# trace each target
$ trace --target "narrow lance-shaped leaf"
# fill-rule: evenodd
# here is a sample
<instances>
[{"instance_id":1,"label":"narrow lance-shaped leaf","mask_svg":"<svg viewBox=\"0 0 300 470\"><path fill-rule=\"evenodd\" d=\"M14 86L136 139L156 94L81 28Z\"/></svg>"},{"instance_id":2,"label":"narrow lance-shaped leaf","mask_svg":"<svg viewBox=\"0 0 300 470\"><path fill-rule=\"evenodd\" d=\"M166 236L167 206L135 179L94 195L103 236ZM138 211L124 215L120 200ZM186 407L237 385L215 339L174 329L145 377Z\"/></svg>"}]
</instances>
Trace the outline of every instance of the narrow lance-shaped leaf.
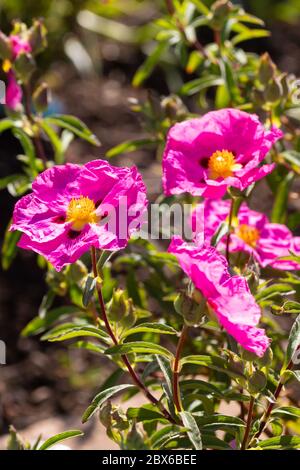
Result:
<instances>
[{"instance_id":1,"label":"narrow lance-shaped leaf","mask_svg":"<svg viewBox=\"0 0 300 470\"><path fill-rule=\"evenodd\" d=\"M45 441L38 449L39 450L46 450L52 447L58 443L74 437L81 436L83 435L83 432L79 430L70 430L53 436Z\"/></svg>"},{"instance_id":2,"label":"narrow lance-shaped leaf","mask_svg":"<svg viewBox=\"0 0 300 470\"><path fill-rule=\"evenodd\" d=\"M192 414L186 411L181 411L180 414L183 424L187 429L187 434L191 442L196 450L202 450L202 445L201 434L199 428L195 419Z\"/></svg>"},{"instance_id":3,"label":"narrow lance-shaped leaf","mask_svg":"<svg viewBox=\"0 0 300 470\"><path fill-rule=\"evenodd\" d=\"M82 418L82 422L84 423L89 420L102 405L103 403L114 395L118 393L127 389L132 388L135 386L131 384L124 384L122 385L118 385L104 390L97 395L96 396L93 400L91 404L87 409L84 414Z\"/></svg>"},{"instance_id":4,"label":"narrow lance-shaped leaf","mask_svg":"<svg viewBox=\"0 0 300 470\"><path fill-rule=\"evenodd\" d=\"M288 342L287 350L284 365L285 368L291 360L292 360L294 355L299 347L300 343L300 315L298 315L291 329L289 337Z\"/></svg>"}]
</instances>

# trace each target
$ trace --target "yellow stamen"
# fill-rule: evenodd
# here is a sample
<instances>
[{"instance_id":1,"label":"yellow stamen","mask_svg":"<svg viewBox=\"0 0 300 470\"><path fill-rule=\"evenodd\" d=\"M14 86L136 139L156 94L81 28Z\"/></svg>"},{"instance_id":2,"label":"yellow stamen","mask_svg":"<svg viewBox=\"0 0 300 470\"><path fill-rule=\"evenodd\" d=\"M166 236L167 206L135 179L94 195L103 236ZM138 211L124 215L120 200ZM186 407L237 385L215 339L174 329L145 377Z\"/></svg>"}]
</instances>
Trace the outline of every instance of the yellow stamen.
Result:
<instances>
[{"instance_id":1,"label":"yellow stamen","mask_svg":"<svg viewBox=\"0 0 300 470\"><path fill-rule=\"evenodd\" d=\"M245 243L249 245L254 249L256 245L258 240L259 240L260 234L259 230L254 227L250 226L246 224L241 224L236 230L235 232L238 237L242 239Z\"/></svg>"},{"instance_id":2,"label":"yellow stamen","mask_svg":"<svg viewBox=\"0 0 300 470\"><path fill-rule=\"evenodd\" d=\"M95 223L99 220L96 214L96 208L94 202L87 197L81 196L77 199L73 198L68 205L66 216L66 221L72 223L71 227L75 231L80 231L84 228L86 224L90 224Z\"/></svg>"},{"instance_id":3,"label":"yellow stamen","mask_svg":"<svg viewBox=\"0 0 300 470\"><path fill-rule=\"evenodd\" d=\"M7 73L9 72L12 66L11 62L7 59L5 59L2 66L4 72Z\"/></svg>"},{"instance_id":4,"label":"yellow stamen","mask_svg":"<svg viewBox=\"0 0 300 470\"><path fill-rule=\"evenodd\" d=\"M222 178L233 176L234 172L242 168L242 166L236 163L235 158L232 152L225 150L218 151L214 152L209 159L208 165L209 173L209 177L213 179Z\"/></svg>"}]
</instances>

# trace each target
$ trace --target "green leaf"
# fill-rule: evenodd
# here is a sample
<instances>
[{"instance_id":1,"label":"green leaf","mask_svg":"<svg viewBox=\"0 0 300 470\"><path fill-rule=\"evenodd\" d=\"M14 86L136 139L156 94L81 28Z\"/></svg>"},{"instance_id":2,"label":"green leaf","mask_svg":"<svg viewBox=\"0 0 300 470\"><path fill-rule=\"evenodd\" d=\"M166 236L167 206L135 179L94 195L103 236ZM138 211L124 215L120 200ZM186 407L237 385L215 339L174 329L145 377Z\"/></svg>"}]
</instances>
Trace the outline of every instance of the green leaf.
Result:
<instances>
[{"instance_id":1,"label":"green leaf","mask_svg":"<svg viewBox=\"0 0 300 470\"><path fill-rule=\"evenodd\" d=\"M137 150L142 149L146 147L156 145L160 143L161 142L157 139L139 139L135 140L132 140L126 141L110 149L106 154L106 158L111 158L120 155L120 154L133 152Z\"/></svg>"},{"instance_id":2,"label":"green leaf","mask_svg":"<svg viewBox=\"0 0 300 470\"><path fill-rule=\"evenodd\" d=\"M84 414L82 418L82 422L84 423L88 421L96 412L102 405L102 404L114 395L122 391L132 388L136 387L135 386L131 384L123 384L121 385L117 385L102 391L98 394L96 395L91 404L87 409Z\"/></svg>"},{"instance_id":3,"label":"green leaf","mask_svg":"<svg viewBox=\"0 0 300 470\"><path fill-rule=\"evenodd\" d=\"M284 364L285 368L288 364L293 358L293 357L297 350L300 344L300 315L298 315L298 316L294 322L290 332L286 354Z\"/></svg>"},{"instance_id":4,"label":"green leaf","mask_svg":"<svg viewBox=\"0 0 300 470\"><path fill-rule=\"evenodd\" d=\"M34 175L37 175L38 173L36 165L36 154L34 145L32 141L28 135L21 129L17 128L14 128L13 133L14 135L20 142L28 159L29 164L32 170Z\"/></svg>"},{"instance_id":5,"label":"green leaf","mask_svg":"<svg viewBox=\"0 0 300 470\"><path fill-rule=\"evenodd\" d=\"M234 432L240 429L245 427L245 422L241 419L237 417L230 416L216 413L209 416L203 416L203 412L194 412L193 415L198 425L202 428L208 430L221 430Z\"/></svg>"},{"instance_id":6,"label":"green leaf","mask_svg":"<svg viewBox=\"0 0 300 470\"><path fill-rule=\"evenodd\" d=\"M287 212L287 208L289 193L290 188L295 176L294 172L290 172L282 179L277 188L275 199L272 211L271 220L274 223L285 223L286 219Z\"/></svg>"},{"instance_id":7,"label":"green leaf","mask_svg":"<svg viewBox=\"0 0 300 470\"><path fill-rule=\"evenodd\" d=\"M179 413L182 420L183 424L188 430L187 429L187 434L191 442L196 450L202 450L202 445L201 434L199 428L195 419L192 414L186 411L183 411Z\"/></svg>"},{"instance_id":8,"label":"green leaf","mask_svg":"<svg viewBox=\"0 0 300 470\"><path fill-rule=\"evenodd\" d=\"M261 302L272 298L281 295L288 295L294 292L291 286L287 284L280 283L277 284L273 284L269 287L267 287L260 289L258 293L254 296L257 302Z\"/></svg>"},{"instance_id":9,"label":"green leaf","mask_svg":"<svg viewBox=\"0 0 300 470\"><path fill-rule=\"evenodd\" d=\"M191 356L186 356L181 359L181 365L183 366L188 364L192 364L196 365L203 366L222 372L234 378L244 378L243 373L236 368L231 365L228 361L220 357L215 356L201 355L189 355Z\"/></svg>"},{"instance_id":10,"label":"green leaf","mask_svg":"<svg viewBox=\"0 0 300 470\"><path fill-rule=\"evenodd\" d=\"M73 116L69 115L53 115L44 119L44 122L69 130L70 132L94 145L99 146L100 144L98 139L88 128L81 120Z\"/></svg>"},{"instance_id":11,"label":"green leaf","mask_svg":"<svg viewBox=\"0 0 300 470\"><path fill-rule=\"evenodd\" d=\"M50 448L59 442L61 442L74 437L81 436L85 433L79 430L69 430L71 431L66 431L56 435L46 440L38 449L39 450L46 450Z\"/></svg>"},{"instance_id":12,"label":"green leaf","mask_svg":"<svg viewBox=\"0 0 300 470\"><path fill-rule=\"evenodd\" d=\"M63 144L60 138L52 127L52 126L47 123L45 119L40 122L40 125L43 130L48 137L51 143L54 150L54 159L56 164L60 164L64 163L64 151Z\"/></svg>"},{"instance_id":13,"label":"green leaf","mask_svg":"<svg viewBox=\"0 0 300 470\"><path fill-rule=\"evenodd\" d=\"M2 266L3 270L8 270L11 265L12 262L16 255L17 251L17 244L21 236L21 232L16 231L10 232L9 229L11 224L11 220L7 228L5 233L4 240L2 248Z\"/></svg>"},{"instance_id":14,"label":"green leaf","mask_svg":"<svg viewBox=\"0 0 300 470\"><path fill-rule=\"evenodd\" d=\"M189 380L184 380L180 382L180 386L183 391L186 390L196 390L204 394L213 394L219 397L219 398L223 398L224 396L222 392L214 385L208 382L206 382L202 380L195 379L191 379Z\"/></svg>"},{"instance_id":15,"label":"green leaf","mask_svg":"<svg viewBox=\"0 0 300 470\"><path fill-rule=\"evenodd\" d=\"M14 182L15 181L20 179L20 178L24 176L21 174L12 174L3 178L0 178L0 190L5 189L9 184Z\"/></svg>"},{"instance_id":16,"label":"green leaf","mask_svg":"<svg viewBox=\"0 0 300 470\"><path fill-rule=\"evenodd\" d=\"M299 449L300 447L300 437L292 436L287 436L283 435L285 436L278 436L267 439L258 443L257 446L259 449L268 450L277 450L284 449L282 450L295 449Z\"/></svg>"},{"instance_id":17,"label":"green leaf","mask_svg":"<svg viewBox=\"0 0 300 470\"><path fill-rule=\"evenodd\" d=\"M145 61L138 69L134 76L132 83L134 87L140 87L143 83L150 75L159 61L161 57L167 46L167 42L161 42L157 44L157 45Z\"/></svg>"},{"instance_id":18,"label":"green leaf","mask_svg":"<svg viewBox=\"0 0 300 470\"><path fill-rule=\"evenodd\" d=\"M62 341L78 337L93 337L104 340L108 341L109 337L106 332L95 327L91 326L86 326L82 325L78 326L74 326L71 324L64 324L55 328L43 336L41 339L45 341L46 340L52 342Z\"/></svg>"},{"instance_id":19,"label":"green leaf","mask_svg":"<svg viewBox=\"0 0 300 470\"><path fill-rule=\"evenodd\" d=\"M105 348L102 346L97 345L91 342L85 341L79 341L73 344L72 343L72 348L80 349L84 349L97 354L104 354Z\"/></svg>"},{"instance_id":20,"label":"green leaf","mask_svg":"<svg viewBox=\"0 0 300 470\"><path fill-rule=\"evenodd\" d=\"M299 173L300 171L300 152L298 152L294 150L289 150L287 151L281 152L278 157L279 157L280 160L281 158L292 166L294 170L295 171Z\"/></svg>"},{"instance_id":21,"label":"green leaf","mask_svg":"<svg viewBox=\"0 0 300 470\"><path fill-rule=\"evenodd\" d=\"M15 178L7 185L7 189L10 194L14 197L18 197L21 196L30 189L31 185L31 182L28 176L29 175L21 174L20 173L19 178Z\"/></svg>"},{"instance_id":22,"label":"green leaf","mask_svg":"<svg viewBox=\"0 0 300 470\"><path fill-rule=\"evenodd\" d=\"M83 294L82 302L84 307L87 307L91 301L93 297L95 290L97 280L94 276L90 275L89 275L86 280L84 287Z\"/></svg>"},{"instance_id":23,"label":"green leaf","mask_svg":"<svg viewBox=\"0 0 300 470\"><path fill-rule=\"evenodd\" d=\"M271 416L274 417L278 417L283 419L287 419L295 418L299 419L300 417L300 409L295 407L290 406L287 406L283 407L277 408L271 412Z\"/></svg>"},{"instance_id":24,"label":"green leaf","mask_svg":"<svg viewBox=\"0 0 300 470\"><path fill-rule=\"evenodd\" d=\"M229 444L225 441L218 438L211 434L203 432L201 434L203 448L209 449L222 450L232 450L232 449Z\"/></svg>"},{"instance_id":25,"label":"green leaf","mask_svg":"<svg viewBox=\"0 0 300 470\"><path fill-rule=\"evenodd\" d=\"M108 348L105 352L105 354L110 355L123 354L136 353L151 354L155 354L162 355L169 358L173 357L172 353L165 348L157 344L141 341L133 342L126 343Z\"/></svg>"},{"instance_id":26,"label":"green leaf","mask_svg":"<svg viewBox=\"0 0 300 470\"><path fill-rule=\"evenodd\" d=\"M170 334L172 335L177 334L176 330L171 327L170 326L159 323L144 323L129 329L122 334L122 338L125 338L131 335L138 333L146 333L151 332L161 334Z\"/></svg>"},{"instance_id":27,"label":"green leaf","mask_svg":"<svg viewBox=\"0 0 300 470\"><path fill-rule=\"evenodd\" d=\"M148 404L137 408L128 408L127 413L128 420L129 419L133 419L139 422L159 421L164 423L168 423L168 422L164 416L156 410L156 409L152 404Z\"/></svg>"},{"instance_id":28,"label":"green leaf","mask_svg":"<svg viewBox=\"0 0 300 470\"><path fill-rule=\"evenodd\" d=\"M172 416L175 416L175 410L173 394L173 373L171 368L170 361L169 359L163 356L156 355L155 357L158 364L164 376L165 380L165 384L163 384L163 388L167 397L169 409Z\"/></svg>"},{"instance_id":29,"label":"green leaf","mask_svg":"<svg viewBox=\"0 0 300 470\"><path fill-rule=\"evenodd\" d=\"M213 236L211 240L211 245L213 246L217 246L220 241L224 236L228 234L229 226L227 222L222 222Z\"/></svg>"},{"instance_id":30,"label":"green leaf","mask_svg":"<svg viewBox=\"0 0 300 470\"><path fill-rule=\"evenodd\" d=\"M235 46L241 42L258 38L266 37L270 36L270 32L266 30L262 29L248 29L248 31L240 32L242 33L238 34L232 38L231 43L232 41L233 46Z\"/></svg>"},{"instance_id":31,"label":"green leaf","mask_svg":"<svg viewBox=\"0 0 300 470\"><path fill-rule=\"evenodd\" d=\"M63 306L47 311L43 317L39 316L32 319L22 331L21 335L24 336L36 335L41 333L51 326L55 321L62 317L68 316L69 315L78 313L80 310L74 306Z\"/></svg>"},{"instance_id":32,"label":"green leaf","mask_svg":"<svg viewBox=\"0 0 300 470\"><path fill-rule=\"evenodd\" d=\"M184 84L180 90L180 94L186 95L188 96L193 95L201 91L202 90L215 86L219 86L224 84L224 79L221 77L212 75L210 76L204 77L196 79L193 80Z\"/></svg>"},{"instance_id":33,"label":"green leaf","mask_svg":"<svg viewBox=\"0 0 300 470\"><path fill-rule=\"evenodd\" d=\"M205 5L205 3L200 0L191 0L191 1L196 7L198 11L205 15L208 15L210 12L209 8Z\"/></svg>"},{"instance_id":34,"label":"green leaf","mask_svg":"<svg viewBox=\"0 0 300 470\"><path fill-rule=\"evenodd\" d=\"M14 127L15 127L16 124L15 124L14 120L7 118L0 120L0 133L4 132L5 131Z\"/></svg>"}]
</instances>

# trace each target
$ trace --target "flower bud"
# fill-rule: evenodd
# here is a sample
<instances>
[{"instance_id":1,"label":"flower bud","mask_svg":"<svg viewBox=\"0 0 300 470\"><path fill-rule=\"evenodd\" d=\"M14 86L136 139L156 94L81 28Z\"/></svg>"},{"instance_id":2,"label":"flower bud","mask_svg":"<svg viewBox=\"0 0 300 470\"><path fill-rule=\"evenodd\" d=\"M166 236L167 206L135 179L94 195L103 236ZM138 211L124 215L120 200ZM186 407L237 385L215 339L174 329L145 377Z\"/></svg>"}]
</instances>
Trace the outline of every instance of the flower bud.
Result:
<instances>
[{"instance_id":1,"label":"flower bud","mask_svg":"<svg viewBox=\"0 0 300 470\"><path fill-rule=\"evenodd\" d=\"M163 109L164 109L166 116L172 120L176 118L177 116L184 115L187 113L187 109L182 101L178 96L174 95L171 95L164 98L161 103Z\"/></svg>"},{"instance_id":2,"label":"flower bud","mask_svg":"<svg viewBox=\"0 0 300 470\"><path fill-rule=\"evenodd\" d=\"M272 103L277 101L281 98L282 92L282 86L279 80L278 79L274 79L269 83L268 83L265 89L264 96L267 102L272 102Z\"/></svg>"},{"instance_id":3,"label":"flower bud","mask_svg":"<svg viewBox=\"0 0 300 470\"><path fill-rule=\"evenodd\" d=\"M102 425L106 428L107 428L111 427L112 423L112 406L111 401L108 400L100 409L99 415L99 419Z\"/></svg>"},{"instance_id":4,"label":"flower bud","mask_svg":"<svg viewBox=\"0 0 300 470\"><path fill-rule=\"evenodd\" d=\"M18 78L24 83L28 83L32 75L36 68L35 62L31 54L25 53L21 53L16 59L14 63L14 67L16 71Z\"/></svg>"},{"instance_id":5,"label":"flower bud","mask_svg":"<svg viewBox=\"0 0 300 470\"><path fill-rule=\"evenodd\" d=\"M255 394L261 392L265 387L267 383L267 380L265 374L261 371L257 370L252 374L248 380L248 385L249 391L251 394Z\"/></svg>"},{"instance_id":6,"label":"flower bud","mask_svg":"<svg viewBox=\"0 0 300 470\"><path fill-rule=\"evenodd\" d=\"M200 293L201 292L197 291L198 300L196 301L195 298L191 297L185 293L182 293L178 295L174 302L174 307L177 313L183 316L185 323L189 326L196 326L200 324L202 319L207 310L206 302L201 295L201 300L200 299Z\"/></svg>"},{"instance_id":7,"label":"flower bud","mask_svg":"<svg viewBox=\"0 0 300 470\"><path fill-rule=\"evenodd\" d=\"M268 53L266 53L261 56L259 68L258 73L259 80L262 84L266 84L274 77L276 70L276 66L272 60L271 59Z\"/></svg>"},{"instance_id":8,"label":"flower bud","mask_svg":"<svg viewBox=\"0 0 300 470\"><path fill-rule=\"evenodd\" d=\"M47 110L50 99L50 94L48 86L46 83L42 83L34 92L33 97L34 106L39 113L43 113Z\"/></svg>"},{"instance_id":9,"label":"flower bud","mask_svg":"<svg viewBox=\"0 0 300 470\"><path fill-rule=\"evenodd\" d=\"M42 21L40 20L35 20L33 24L33 25L28 32L28 40L31 46L33 56L44 50L47 46L47 31Z\"/></svg>"},{"instance_id":10,"label":"flower bud","mask_svg":"<svg viewBox=\"0 0 300 470\"><path fill-rule=\"evenodd\" d=\"M11 60L12 58L12 52L10 43L9 39L5 34L0 31L0 58L3 60Z\"/></svg>"},{"instance_id":11,"label":"flower bud","mask_svg":"<svg viewBox=\"0 0 300 470\"><path fill-rule=\"evenodd\" d=\"M211 7L212 16L211 23L213 28L217 29L221 29L229 13L233 10L233 6L231 2L227 0L217 0Z\"/></svg>"},{"instance_id":12,"label":"flower bud","mask_svg":"<svg viewBox=\"0 0 300 470\"><path fill-rule=\"evenodd\" d=\"M121 289L118 289L114 290L113 295L108 307L109 316L112 321L117 321L121 319L127 314L128 306L128 300L125 292Z\"/></svg>"}]
</instances>

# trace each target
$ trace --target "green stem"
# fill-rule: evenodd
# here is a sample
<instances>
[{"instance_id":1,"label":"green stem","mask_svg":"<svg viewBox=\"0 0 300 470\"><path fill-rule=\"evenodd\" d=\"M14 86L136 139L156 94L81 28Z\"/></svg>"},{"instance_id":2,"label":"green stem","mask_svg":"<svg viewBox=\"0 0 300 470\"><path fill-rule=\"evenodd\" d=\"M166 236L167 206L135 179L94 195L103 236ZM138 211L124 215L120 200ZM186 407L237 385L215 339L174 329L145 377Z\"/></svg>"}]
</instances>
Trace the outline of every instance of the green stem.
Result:
<instances>
[{"instance_id":1,"label":"green stem","mask_svg":"<svg viewBox=\"0 0 300 470\"><path fill-rule=\"evenodd\" d=\"M182 411L182 406L180 392L179 382L180 364L180 360L183 347L186 339L188 328L185 324L184 324L177 346L173 369L173 393L174 401L176 408L178 412Z\"/></svg>"},{"instance_id":2,"label":"green stem","mask_svg":"<svg viewBox=\"0 0 300 470\"><path fill-rule=\"evenodd\" d=\"M121 358L126 367L134 382L137 386L144 394L149 401L153 404L157 406L162 412L167 420L173 424L177 424L170 414L163 406L151 393L146 386L141 380L131 365L126 355L122 353ZM119 345L118 340L112 329L107 315L105 303L103 297L101 286L100 282L96 282L96 289L100 306L101 313L101 317L104 322L107 331L113 342L116 346ZM93 273L95 278L98 278L97 259L96 250L93 246L91 249L91 256Z\"/></svg>"},{"instance_id":3,"label":"green stem","mask_svg":"<svg viewBox=\"0 0 300 470\"><path fill-rule=\"evenodd\" d=\"M233 214L235 201L232 197L231 202L230 211L229 215L228 226L228 233L226 243L226 259L229 265L230 263L230 246L231 234L232 226Z\"/></svg>"}]
</instances>

